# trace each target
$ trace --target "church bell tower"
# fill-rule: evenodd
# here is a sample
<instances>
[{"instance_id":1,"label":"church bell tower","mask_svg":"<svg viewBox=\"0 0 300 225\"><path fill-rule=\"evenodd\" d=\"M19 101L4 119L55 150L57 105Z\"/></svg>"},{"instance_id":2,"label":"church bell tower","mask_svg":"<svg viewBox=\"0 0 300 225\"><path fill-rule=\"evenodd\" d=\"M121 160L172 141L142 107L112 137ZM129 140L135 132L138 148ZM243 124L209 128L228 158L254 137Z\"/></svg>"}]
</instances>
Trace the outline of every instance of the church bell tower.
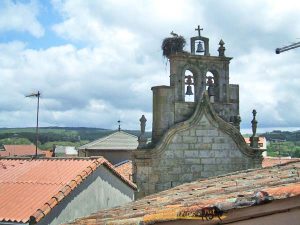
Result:
<instances>
[{"instance_id":1,"label":"church bell tower","mask_svg":"<svg viewBox=\"0 0 300 225\"><path fill-rule=\"evenodd\" d=\"M186 120L191 117L196 107L197 102L201 101L204 92L207 92L210 102L218 116L227 122L233 125L239 130L241 120L239 114L239 85L229 83L229 63L232 58L225 56L225 49L223 40L219 41L218 56L210 56L209 39L201 35L202 28L199 26L195 29L198 35L190 38L191 52L187 52L182 49L174 48L174 46L178 46L175 41L183 38L172 32L173 37L169 38L171 51L166 56L170 63L170 86L158 86L152 87L153 95L153 113L152 144L158 143L165 132L173 125Z\"/></svg>"}]
</instances>

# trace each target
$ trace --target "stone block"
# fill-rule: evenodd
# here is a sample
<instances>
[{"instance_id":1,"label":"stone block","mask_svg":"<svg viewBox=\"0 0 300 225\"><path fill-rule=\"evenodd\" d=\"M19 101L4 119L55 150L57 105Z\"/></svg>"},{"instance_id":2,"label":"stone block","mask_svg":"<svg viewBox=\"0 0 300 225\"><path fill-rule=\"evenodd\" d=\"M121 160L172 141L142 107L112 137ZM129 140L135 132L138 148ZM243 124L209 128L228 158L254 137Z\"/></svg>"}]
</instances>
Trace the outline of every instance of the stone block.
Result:
<instances>
[{"instance_id":1,"label":"stone block","mask_svg":"<svg viewBox=\"0 0 300 225\"><path fill-rule=\"evenodd\" d=\"M213 151L215 152L215 157L220 158L228 158L229 157L229 153L228 150L217 150Z\"/></svg>"},{"instance_id":2,"label":"stone block","mask_svg":"<svg viewBox=\"0 0 300 225\"><path fill-rule=\"evenodd\" d=\"M212 148L212 144L210 143L199 143L195 144L195 149L204 150L211 150Z\"/></svg>"},{"instance_id":3,"label":"stone block","mask_svg":"<svg viewBox=\"0 0 300 225\"><path fill-rule=\"evenodd\" d=\"M203 137L202 136L198 136L197 139L197 143L203 143Z\"/></svg>"},{"instance_id":4,"label":"stone block","mask_svg":"<svg viewBox=\"0 0 300 225\"><path fill-rule=\"evenodd\" d=\"M179 181L184 182L189 182L193 180L193 174L189 173L187 174L183 174L183 175L179 177Z\"/></svg>"},{"instance_id":5,"label":"stone block","mask_svg":"<svg viewBox=\"0 0 300 225\"><path fill-rule=\"evenodd\" d=\"M179 166L175 166L171 168L170 171L171 174L180 174L181 172L181 167Z\"/></svg>"},{"instance_id":6,"label":"stone block","mask_svg":"<svg viewBox=\"0 0 300 225\"><path fill-rule=\"evenodd\" d=\"M173 159L174 157L174 151L169 150L164 152L164 157L167 159Z\"/></svg>"},{"instance_id":7,"label":"stone block","mask_svg":"<svg viewBox=\"0 0 300 225\"><path fill-rule=\"evenodd\" d=\"M208 131L206 130L196 130L195 133L196 131L196 136L207 136L208 135Z\"/></svg>"},{"instance_id":8,"label":"stone block","mask_svg":"<svg viewBox=\"0 0 300 225\"><path fill-rule=\"evenodd\" d=\"M211 150L202 150L198 152L200 158L205 158L214 157L215 152Z\"/></svg>"},{"instance_id":9,"label":"stone block","mask_svg":"<svg viewBox=\"0 0 300 225\"><path fill-rule=\"evenodd\" d=\"M229 152L229 156L232 157L242 157L243 156L241 152L239 151L241 150L232 150Z\"/></svg>"},{"instance_id":10,"label":"stone block","mask_svg":"<svg viewBox=\"0 0 300 225\"><path fill-rule=\"evenodd\" d=\"M200 164L200 158L185 158L184 160L185 164Z\"/></svg>"},{"instance_id":11,"label":"stone block","mask_svg":"<svg viewBox=\"0 0 300 225\"><path fill-rule=\"evenodd\" d=\"M172 140L171 143L177 144L178 143L182 143L182 136L180 135L175 135Z\"/></svg>"},{"instance_id":12,"label":"stone block","mask_svg":"<svg viewBox=\"0 0 300 225\"><path fill-rule=\"evenodd\" d=\"M201 177L204 178L206 178L211 177L215 175L214 171L202 171L201 173Z\"/></svg>"},{"instance_id":13,"label":"stone block","mask_svg":"<svg viewBox=\"0 0 300 225\"><path fill-rule=\"evenodd\" d=\"M182 174L183 173L191 173L191 166L189 165L185 165L181 167Z\"/></svg>"},{"instance_id":14,"label":"stone block","mask_svg":"<svg viewBox=\"0 0 300 225\"><path fill-rule=\"evenodd\" d=\"M214 139L214 143L225 143L225 138L223 137L215 137Z\"/></svg>"},{"instance_id":15,"label":"stone block","mask_svg":"<svg viewBox=\"0 0 300 225\"><path fill-rule=\"evenodd\" d=\"M184 153L184 157L187 158L192 158L197 157L198 158L199 157L198 152L199 151L193 150L185 150Z\"/></svg>"},{"instance_id":16,"label":"stone block","mask_svg":"<svg viewBox=\"0 0 300 225\"><path fill-rule=\"evenodd\" d=\"M203 165L203 171L215 171L217 169L217 165L213 164L205 164L207 165Z\"/></svg>"},{"instance_id":17,"label":"stone block","mask_svg":"<svg viewBox=\"0 0 300 225\"><path fill-rule=\"evenodd\" d=\"M203 143L212 143L213 141L213 137L203 137Z\"/></svg>"},{"instance_id":18,"label":"stone block","mask_svg":"<svg viewBox=\"0 0 300 225\"><path fill-rule=\"evenodd\" d=\"M216 164L219 164L217 165L222 164L228 164L232 163L231 160L231 158L216 158L215 160Z\"/></svg>"},{"instance_id":19,"label":"stone block","mask_svg":"<svg viewBox=\"0 0 300 225\"><path fill-rule=\"evenodd\" d=\"M215 158L202 158L201 160L201 164L215 164Z\"/></svg>"},{"instance_id":20,"label":"stone block","mask_svg":"<svg viewBox=\"0 0 300 225\"><path fill-rule=\"evenodd\" d=\"M190 129L190 136L196 136L196 130L194 129Z\"/></svg>"},{"instance_id":21,"label":"stone block","mask_svg":"<svg viewBox=\"0 0 300 225\"><path fill-rule=\"evenodd\" d=\"M183 130L185 131L181 131L180 134L182 136L190 136L190 130Z\"/></svg>"},{"instance_id":22,"label":"stone block","mask_svg":"<svg viewBox=\"0 0 300 225\"><path fill-rule=\"evenodd\" d=\"M183 158L184 152L184 150L174 150L174 158Z\"/></svg>"},{"instance_id":23,"label":"stone block","mask_svg":"<svg viewBox=\"0 0 300 225\"><path fill-rule=\"evenodd\" d=\"M197 173L202 171L203 170L203 166L201 165L191 165L191 172L194 173L196 172Z\"/></svg>"},{"instance_id":24,"label":"stone block","mask_svg":"<svg viewBox=\"0 0 300 225\"><path fill-rule=\"evenodd\" d=\"M216 137L220 135L219 134L218 130L208 130L207 133L208 136Z\"/></svg>"},{"instance_id":25,"label":"stone block","mask_svg":"<svg viewBox=\"0 0 300 225\"><path fill-rule=\"evenodd\" d=\"M196 137L186 136L181 137L183 138L183 143L189 144L193 144L197 143L197 138Z\"/></svg>"}]
</instances>

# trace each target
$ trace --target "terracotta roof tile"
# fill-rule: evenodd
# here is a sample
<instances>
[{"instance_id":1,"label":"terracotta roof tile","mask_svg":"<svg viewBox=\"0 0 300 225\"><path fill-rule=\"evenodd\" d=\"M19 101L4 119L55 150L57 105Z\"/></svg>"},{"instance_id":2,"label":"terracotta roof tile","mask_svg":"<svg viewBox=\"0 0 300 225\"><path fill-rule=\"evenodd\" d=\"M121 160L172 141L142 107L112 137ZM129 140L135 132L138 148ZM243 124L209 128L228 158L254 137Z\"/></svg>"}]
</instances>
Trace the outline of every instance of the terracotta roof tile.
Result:
<instances>
[{"instance_id":1,"label":"terracotta roof tile","mask_svg":"<svg viewBox=\"0 0 300 225\"><path fill-rule=\"evenodd\" d=\"M29 219L38 222L42 218L66 196L80 184L84 179L101 165L105 166L128 185L135 189L136 187L133 183L117 172L111 164L101 156L100 158L65 158L21 159L12 158L10 159L0 159L0 221L28 223Z\"/></svg>"},{"instance_id":2,"label":"terracotta roof tile","mask_svg":"<svg viewBox=\"0 0 300 225\"><path fill-rule=\"evenodd\" d=\"M271 166L283 164L289 162L294 162L300 160L300 158L281 157L264 157L262 163L262 167L269 167Z\"/></svg>"},{"instance_id":3,"label":"terracotta roof tile","mask_svg":"<svg viewBox=\"0 0 300 225\"><path fill-rule=\"evenodd\" d=\"M115 164L115 169L120 173L124 175L127 179L132 181L133 170L132 161L130 160L126 160L126 161L119 163L116 165Z\"/></svg>"},{"instance_id":4,"label":"terracotta roof tile","mask_svg":"<svg viewBox=\"0 0 300 225\"><path fill-rule=\"evenodd\" d=\"M100 211L90 216L77 220L71 224L152 224L159 222L178 219L178 215L183 212L196 212L207 207L217 207L226 212L230 210L248 207L265 203L267 201L272 201L300 196L300 159L296 162L288 163L278 166L251 170L241 171L207 179L181 185L168 190L145 197L137 201L121 206Z\"/></svg>"},{"instance_id":5,"label":"terracotta roof tile","mask_svg":"<svg viewBox=\"0 0 300 225\"><path fill-rule=\"evenodd\" d=\"M4 149L4 151L0 151L0 157L20 156L31 156L35 155L36 150L36 146L31 144L32 145L3 145ZM38 155L45 155L45 152L38 149Z\"/></svg>"}]
</instances>

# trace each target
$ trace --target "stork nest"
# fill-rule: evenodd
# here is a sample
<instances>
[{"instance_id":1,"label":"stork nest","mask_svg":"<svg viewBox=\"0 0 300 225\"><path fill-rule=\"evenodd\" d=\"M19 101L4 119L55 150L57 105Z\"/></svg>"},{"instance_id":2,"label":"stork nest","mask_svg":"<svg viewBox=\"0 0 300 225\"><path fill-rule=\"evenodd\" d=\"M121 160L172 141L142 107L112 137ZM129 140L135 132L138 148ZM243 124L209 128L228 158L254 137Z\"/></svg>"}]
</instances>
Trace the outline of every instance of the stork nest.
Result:
<instances>
[{"instance_id":1,"label":"stork nest","mask_svg":"<svg viewBox=\"0 0 300 225\"><path fill-rule=\"evenodd\" d=\"M172 37L169 37L164 39L161 47L163 51L163 56L168 57L173 53L184 52L184 50L183 49L186 43L186 41L183 36L176 36Z\"/></svg>"}]
</instances>

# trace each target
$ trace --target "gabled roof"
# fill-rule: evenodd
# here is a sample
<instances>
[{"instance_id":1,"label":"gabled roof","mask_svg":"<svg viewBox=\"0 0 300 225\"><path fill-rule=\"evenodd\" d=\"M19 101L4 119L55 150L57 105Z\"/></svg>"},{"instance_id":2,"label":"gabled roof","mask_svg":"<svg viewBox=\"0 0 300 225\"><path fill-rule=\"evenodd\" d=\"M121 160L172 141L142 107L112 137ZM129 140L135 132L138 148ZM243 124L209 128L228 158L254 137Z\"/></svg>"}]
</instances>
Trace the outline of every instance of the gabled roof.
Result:
<instances>
[{"instance_id":1,"label":"gabled roof","mask_svg":"<svg viewBox=\"0 0 300 225\"><path fill-rule=\"evenodd\" d=\"M192 214L200 211L208 207L216 207L228 215L228 220L233 219L229 217L239 216L239 213L231 211L234 210L244 209L254 206L258 206L267 202L274 203L278 200L291 198L296 196L300 197L300 159L299 161L278 166L242 171L198 181L181 185L171 189L145 197L137 201L121 206L100 211L90 216L77 220L71 224L153 224L157 222L179 220L178 216L184 212ZM227 224L226 218L222 221Z\"/></svg>"},{"instance_id":2,"label":"gabled roof","mask_svg":"<svg viewBox=\"0 0 300 225\"><path fill-rule=\"evenodd\" d=\"M100 166L101 164L110 170L125 183L132 188L136 190L136 186L115 170L113 166L107 160L102 157L96 158L72 158L26 159L0 159L0 221L26 223L30 221L34 222L38 222L46 215L68 195L72 191Z\"/></svg>"},{"instance_id":3,"label":"gabled roof","mask_svg":"<svg viewBox=\"0 0 300 225\"><path fill-rule=\"evenodd\" d=\"M0 151L0 157L15 156L34 156L36 151L36 146L32 144L30 145L3 145L4 149L4 151ZM45 155L45 153L39 149L38 150L38 155Z\"/></svg>"},{"instance_id":4,"label":"gabled roof","mask_svg":"<svg viewBox=\"0 0 300 225\"><path fill-rule=\"evenodd\" d=\"M132 150L137 149L138 143L138 137L122 131L117 131L105 137L96 140L80 147L78 148L80 149L107 150Z\"/></svg>"},{"instance_id":5,"label":"gabled roof","mask_svg":"<svg viewBox=\"0 0 300 225\"><path fill-rule=\"evenodd\" d=\"M132 161L131 160L127 160L122 162L121 162L115 165L115 169L121 174L125 176L127 179L132 181L133 171Z\"/></svg>"}]
</instances>

